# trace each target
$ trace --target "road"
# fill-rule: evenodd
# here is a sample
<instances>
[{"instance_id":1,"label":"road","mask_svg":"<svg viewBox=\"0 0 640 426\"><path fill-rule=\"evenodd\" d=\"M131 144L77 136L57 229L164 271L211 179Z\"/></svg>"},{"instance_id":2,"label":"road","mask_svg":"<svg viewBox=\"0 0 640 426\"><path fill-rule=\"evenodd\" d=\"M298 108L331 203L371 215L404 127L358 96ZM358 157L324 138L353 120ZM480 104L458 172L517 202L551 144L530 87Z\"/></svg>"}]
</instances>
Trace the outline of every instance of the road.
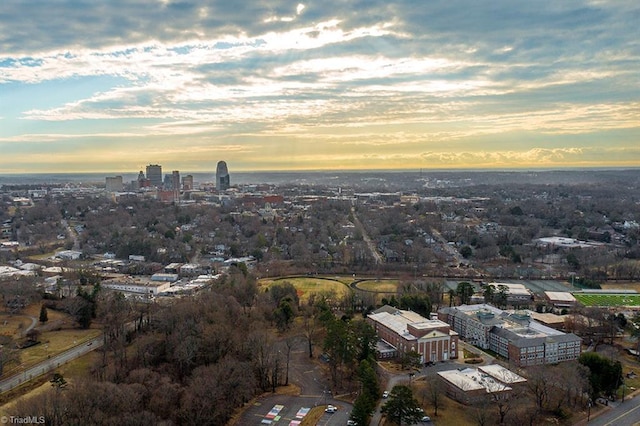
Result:
<instances>
[{"instance_id":1,"label":"road","mask_svg":"<svg viewBox=\"0 0 640 426\"><path fill-rule=\"evenodd\" d=\"M80 249L80 245L77 233L76 232L70 225L67 220L63 219L61 221L63 227L65 227L69 236L72 240L73 241L73 245L72 249L75 251L79 251Z\"/></svg>"},{"instance_id":2,"label":"road","mask_svg":"<svg viewBox=\"0 0 640 426\"><path fill-rule=\"evenodd\" d=\"M636 395L636 396L623 402L615 402L611 403L610 408L589 421L588 424L585 420L576 424L576 425L603 426L630 426L640 424L640 395Z\"/></svg>"},{"instance_id":3,"label":"road","mask_svg":"<svg viewBox=\"0 0 640 426\"><path fill-rule=\"evenodd\" d=\"M31 324L24 330L23 335L25 335L32 329L37 325L38 319L32 316L28 316L31 320Z\"/></svg>"},{"instance_id":4,"label":"road","mask_svg":"<svg viewBox=\"0 0 640 426\"><path fill-rule=\"evenodd\" d=\"M378 251L374 243L369 236L365 228L358 218L354 207L352 207L351 210L354 220L354 225L361 231L364 242L366 243L371 253L375 260L376 264L383 264L384 260L382 256Z\"/></svg>"},{"instance_id":5,"label":"road","mask_svg":"<svg viewBox=\"0 0 640 426\"><path fill-rule=\"evenodd\" d=\"M464 262L464 259L455 247L451 246L448 241L448 240L443 237L439 231L434 228L430 229L432 235L437 242L441 244L443 248L449 255L455 259L455 264L459 264Z\"/></svg>"},{"instance_id":6,"label":"road","mask_svg":"<svg viewBox=\"0 0 640 426\"><path fill-rule=\"evenodd\" d=\"M401 384L410 385L412 381L423 380L433 381L434 380L438 380L436 376L439 371L447 371L459 368L466 365L456 360L450 360L443 362L438 362L433 365L423 367L410 378L407 373L400 373L396 374L392 373L388 373L388 380L384 389L383 390L391 391L394 386ZM370 425L375 426L381 424L382 419L382 415L380 410L386 401L385 399L381 399L370 421ZM435 425L435 419L434 421L428 424Z\"/></svg>"},{"instance_id":7,"label":"road","mask_svg":"<svg viewBox=\"0 0 640 426\"><path fill-rule=\"evenodd\" d=\"M432 365L423 367L410 378L406 372L402 373L396 373L386 372L387 382L384 390L390 391L395 385L402 384L410 385L411 381L424 380L431 381L438 380L437 373L443 371L447 371L456 369L470 367L464 361L463 348L475 353L479 354L483 361L480 365L489 365L495 363L495 358L478 349L467 343L460 340L458 349L459 355L457 359L452 359L448 361L438 362ZM369 425L376 426L382 422L382 415L380 411L381 406L387 401L382 398L377 406ZM436 421L432 416L432 421L429 425L434 425Z\"/></svg>"},{"instance_id":8,"label":"road","mask_svg":"<svg viewBox=\"0 0 640 426\"><path fill-rule=\"evenodd\" d=\"M0 381L0 393L8 391L36 377L54 370L60 366L100 347L103 343L103 335L100 336L76 346L66 351L52 357L38 364L28 368L21 372L13 375Z\"/></svg>"}]
</instances>

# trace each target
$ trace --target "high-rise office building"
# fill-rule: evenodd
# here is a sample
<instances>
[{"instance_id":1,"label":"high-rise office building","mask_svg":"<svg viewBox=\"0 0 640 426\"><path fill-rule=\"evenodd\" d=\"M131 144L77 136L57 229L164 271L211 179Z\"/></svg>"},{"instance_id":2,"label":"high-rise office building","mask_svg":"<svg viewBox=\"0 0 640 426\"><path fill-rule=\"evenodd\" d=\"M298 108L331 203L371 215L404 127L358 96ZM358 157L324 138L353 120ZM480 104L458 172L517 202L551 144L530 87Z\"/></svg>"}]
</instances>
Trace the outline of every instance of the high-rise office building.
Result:
<instances>
[{"instance_id":1,"label":"high-rise office building","mask_svg":"<svg viewBox=\"0 0 640 426\"><path fill-rule=\"evenodd\" d=\"M114 177L106 177L106 183L105 187L107 192L122 192L123 190L123 180L122 176L116 176Z\"/></svg>"},{"instance_id":2,"label":"high-rise office building","mask_svg":"<svg viewBox=\"0 0 640 426\"><path fill-rule=\"evenodd\" d=\"M194 184L193 177L192 175L188 175L182 178L182 184L183 190L188 191L195 189L194 188Z\"/></svg>"},{"instance_id":3,"label":"high-rise office building","mask_svg":"<svg viewBox=\"0 0 640 426\"><path fill-rule=\"evenodd\" d=\"M175 191L179 191L180 189L180 175L179 171L175 170L173 172L172 170L171 181L171 188Z\"/></svg>"},{"instance_id":4,"label":"high-rise office building","mask_svg":"<svg viewBox=\"0 0 640 426\"><path fill-rule=\"evenodd\" d=\"M221 161L217 163L216 176L216 189L219 191L223 191L230 188L230 176L228 170L227 165L225 161Z\"/></svg>"},{"instance_id":5,"label":"high-rise office building","mask_svg":"<svg viewBox=\"0 0 640 426\"><path fill-rule=\"evenodd\" d=\"M160 165L155 165L151 164L146 167L146 178L150 181L151 185L156 187L161 188L163 183L162 168Z\"/></svg>"}]
</instances>

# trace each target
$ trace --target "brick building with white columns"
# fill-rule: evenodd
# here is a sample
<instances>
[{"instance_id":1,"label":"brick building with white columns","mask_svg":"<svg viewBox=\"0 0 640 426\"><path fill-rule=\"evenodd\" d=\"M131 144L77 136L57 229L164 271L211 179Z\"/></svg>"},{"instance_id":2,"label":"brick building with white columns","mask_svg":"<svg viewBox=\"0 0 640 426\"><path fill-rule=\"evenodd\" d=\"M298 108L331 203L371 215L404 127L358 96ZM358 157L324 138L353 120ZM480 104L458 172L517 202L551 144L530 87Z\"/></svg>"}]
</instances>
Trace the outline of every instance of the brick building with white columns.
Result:
<instances>
[{"instance_id":1,"label":"brick building with white columns","mask_svg":"<svg viewBox=\"0 0 640 426\"><path fill-rule=\"evenodd\" d=\"M368 315L367 320L375 329L380 339L395 349L395 355L401 354L413 351L421 354L421 363L441 361L458 358L458 333L452 331L450 325L440 320L425 318L415 312L402 310L389 306L385 306Z\"/></svg>"}]
</instances>

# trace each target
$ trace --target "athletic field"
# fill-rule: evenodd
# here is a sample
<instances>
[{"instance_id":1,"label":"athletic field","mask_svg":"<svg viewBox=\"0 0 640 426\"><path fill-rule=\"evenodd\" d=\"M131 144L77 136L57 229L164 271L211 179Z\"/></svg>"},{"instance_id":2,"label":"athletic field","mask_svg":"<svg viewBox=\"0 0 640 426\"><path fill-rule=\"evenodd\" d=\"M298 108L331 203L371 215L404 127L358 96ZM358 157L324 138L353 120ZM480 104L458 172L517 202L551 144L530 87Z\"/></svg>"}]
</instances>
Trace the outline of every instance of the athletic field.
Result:
<instances>
[{"instance_id":1,"label":"athletic field","mask_svg":"<svg viewBox=\"0 0 640 426\"><path fill-rule=\"evenodd\" d=\"M640 307L640 294L606 294L598 293L600 294L588 293L573 293L573 295L582 305L589 307L596 306L594 307L605 306L617 306Z\"/></svg>"}]
</instances>

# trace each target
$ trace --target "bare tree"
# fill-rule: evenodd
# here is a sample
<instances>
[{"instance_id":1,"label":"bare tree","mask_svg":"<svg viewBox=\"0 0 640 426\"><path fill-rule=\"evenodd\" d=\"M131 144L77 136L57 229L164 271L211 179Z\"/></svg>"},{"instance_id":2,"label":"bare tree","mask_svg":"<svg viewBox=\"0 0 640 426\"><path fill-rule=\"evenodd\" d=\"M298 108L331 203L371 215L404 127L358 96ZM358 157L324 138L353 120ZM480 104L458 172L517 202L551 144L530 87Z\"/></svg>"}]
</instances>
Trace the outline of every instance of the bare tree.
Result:
<instances>
[{"instance_id":1,"label":"bare tree","mask_svg":"<svg viewBox=\"0 0 640 426\"><path fill-rule=\"evenodd\" d=\"M273 339L263 330L257 330L248 335L248 345L252 347L253 359L253 369L258 382L258 386L263 390L268 390L272 388L273 370L277 370L276 359Z\"/></svg>"},{"instance_id":2,"label":"bare tree","mask_svg":"<svg viewBox=\"0 0 640 426\"><path fill-rule=\"evenodd\" d=\"M20 364L20 354L19 350L15 349L12 344L11 339L3 336L1 340L2 344L0 344L0 375L2 375L7 365Z\"/></svg>"},{"instance_id":3,"label":"bare tree","mask_svg":"<svg viewBox=\"0 0 640 426\"><path fill-rule=\"evenodd\" d=\"M540 410L544 409L549 399L551 390L551 386L548 374L547 375L548 370L546 366L532 366L527 369L527 386L533 395L537 408Z\"/></svg>"},{"instance_id":4,"label":"bare tree","mask_svg":"<svg viewBox=\"0 0 640 426\"><path fill-rule=\"evenodd\" d=\"M285 386L289 384L289 372L291 352L293 348L297 342L297 336L287 336L284 340L286 359L285 382L284 384Z\"/></svg>"},{"instance_id":5,"label":"bare tree","mask_svg":"<svg viewBox=\"0 0 640 426\"><path fill-rule=\"evenodd\" d=\"M313 305L309 304L310 305L304 305L302 311L303 311L302 322L303 331L307 344L309 358L313 358L313 347L319 327L319 321L317 317L317 309Z\"/></svg>"},{"instance_id":6,"label":"bare tree","mask_svg":"<svg viewBox=\"0 0 640 426\"><path fill-rule=\"evenodd\" d=\"M103 296L98 305L98 315L103 325L103 331L104 345L102 349L105 357L107 352L111 352L114 362L113 364L116 381L122 379L127 360L127 333L126 326L131 314L131 306L122 293L118 292L108 292ZM107 360L103 358L103 364Z\"/></svg>"},{"instance_id":7,"label":"bare tree","mask_svg":"<svg viewBox=\"0 0 640 426\"><path fill-rule=\"evenodd\" d=\"M438 409L442 407L444 400L444 393L439 379L430 382L428 386L428 396L430 405L433 407L434 412L434 416L437 417L438 415Z\"/></svg>"},{"instance_id":8,"label":"bare tree","mask_svg":"<svg viewBox=\"0 0 640 426\"><path fill-rule=\"evenodd\" d=\"M476 406L475 409L474 415L477 425L480 426L485 426L491 423L490 422L490 421L486 405L482 404L484 405Z\"/></svg>"}]
</instances>

